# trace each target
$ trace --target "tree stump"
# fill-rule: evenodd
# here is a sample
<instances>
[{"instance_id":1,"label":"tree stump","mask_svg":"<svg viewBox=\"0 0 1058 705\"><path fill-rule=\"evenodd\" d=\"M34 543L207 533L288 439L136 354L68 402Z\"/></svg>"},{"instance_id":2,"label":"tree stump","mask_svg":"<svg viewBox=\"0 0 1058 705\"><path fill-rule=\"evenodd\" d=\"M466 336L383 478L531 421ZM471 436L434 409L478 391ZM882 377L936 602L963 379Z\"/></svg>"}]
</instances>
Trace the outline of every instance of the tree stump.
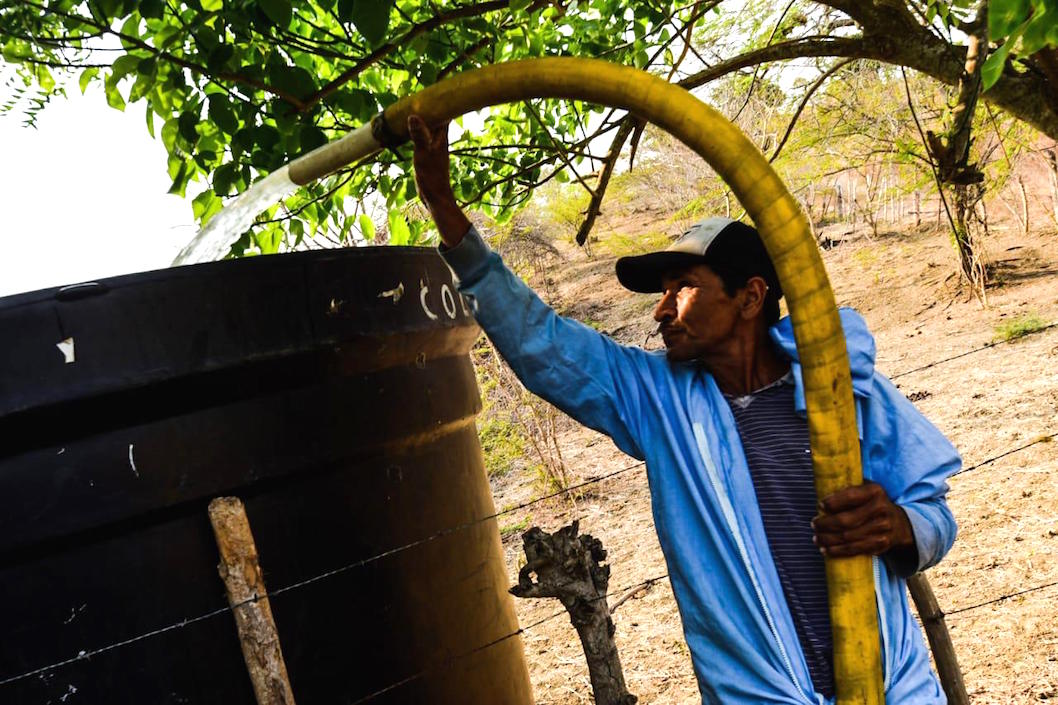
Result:
<instances>
[{"instance_id":1,"label":"tree stump","mask_svg":"<svg viewBox=\"0 0 1058 705\"><path fill-rule=\"evenodd\" d=\"M575 521L570 525L561 528L552 535L534 526L522 535L527 564L519 571L518 584L509 589L512 595L524 598L558 597L567 611L580 639L587 662L596 705L634 705L638 699L626 690L618 652L614 639L615 629L606 600L611 567L600 563L606 559L606 552L600 541L587 534L578 536L579 522Z\"/></svg>"}]
</instances>

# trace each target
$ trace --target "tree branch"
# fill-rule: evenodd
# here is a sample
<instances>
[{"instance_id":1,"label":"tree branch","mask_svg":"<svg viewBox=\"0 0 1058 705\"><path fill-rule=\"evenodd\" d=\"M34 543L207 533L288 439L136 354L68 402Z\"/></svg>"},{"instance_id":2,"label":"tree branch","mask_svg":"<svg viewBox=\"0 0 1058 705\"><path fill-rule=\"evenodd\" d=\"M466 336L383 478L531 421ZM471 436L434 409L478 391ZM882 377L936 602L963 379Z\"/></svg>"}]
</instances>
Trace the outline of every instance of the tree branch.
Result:
<instances>
[{"instance_id":1,"label":"tree branch","mask_svg":"<svg viewBox=\"0 0 1058 705\"><path fill-rule=\"evenodd\" d=\"M709 67L680 81L678 85L691 90L727 74L764 62L826 56L877 60L892 65L910 68L949 85L958 85L966 59L966 48L951 45L937 37L908 14L904 12L888 16L878 13L868 35L841 38L825 37L799 38L742 54ZM982 96L987 102L1001 108L1050 137L1058 139L1058 110L1053 110L1045 94L1053 88L1044 78L1036 75L1007 73ZM849 2L858 8L872 3ZM821 3L841 9L836 2Z\"/></svg>"},{"instance_id":2,"label":"tree branch","mask_svg":"<svg viewBox=\"0 0 1058 705\"><path fill-rule=\"evenodd\" d=\"M307 111L334 93L346 83L397 49L406 45L416 38L448 23L479 16L510 8L510 0L491 0L480 4L461 7L440 13L429 19L412 26L408 31L393 41L381 45L362 58L354 65L346 70L315 93L307 97L300 111ZM548 0L536 0L526 11L531 12L547 4Z\"/></svg>"},{"instance_id":3,"label":"tree branch","mask_svg":"<svg viewBox=\"0 0 1058 705\"><path fill-rule=\"evenodd\" d=\"M863 36L846 38L827 38L817 37L809 39L802 38L778 43L742 54L704 69L678 82L681 87L693 89L733 72L763 63L788 60L797 58L820 57L880 58L881 48L873 41Z\"/></svg>"},{"instance_id":4,"label":"tree branch","mask_svg":"<svg viewBox=\"0 0 1058 705\"><path fill-rule=\"evenodd\" d=\"M790 120L784 135L777 145L775 150L769 159L769 163L774 162L778 157L791 134L801 114L814 93L822 86L825 81L841 68L858 59L850 58L837 63L823 74L811 85L802 99Z\"/></svg>"},{"instance_id":5,"label":"tree branch","mask_svg":"<svg viewBox=\"0 0 1058 705\"><path fill-rule=\"evenodd\" d=\"M637 122L630 114L622 121L619 129L613 140L599 176L597 184L585 213L585 217L580 226L576 235L576 241L579 246L584 244L600 212L601 204L621 151L635 129Z\"/></svg>"}]
</instances>

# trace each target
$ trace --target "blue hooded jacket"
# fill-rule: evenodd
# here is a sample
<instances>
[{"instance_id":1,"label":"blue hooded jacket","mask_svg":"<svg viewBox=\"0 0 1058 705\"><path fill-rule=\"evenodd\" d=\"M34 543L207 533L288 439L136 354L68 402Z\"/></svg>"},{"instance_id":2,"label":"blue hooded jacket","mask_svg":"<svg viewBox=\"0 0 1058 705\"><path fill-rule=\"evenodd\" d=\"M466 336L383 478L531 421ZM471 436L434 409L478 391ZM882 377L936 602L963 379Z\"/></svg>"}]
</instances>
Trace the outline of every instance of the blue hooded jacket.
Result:
<instances>
[{"instance_id":1,"label":"blue hooded jacket","mask_svg":"<svg viewBox=\"0 0 1058 705\"><path fill-rule=\"evenodd\" d=\"M765 535L756 496L732 413L711 375L695 363L670 363L663 353L623 346L582 324L556 315L492 253L473 227L457 247L442 251L461 291L471 299L479 323L526 387L587 426L609 435L624 453L646 462L654 520L704 703L827 703L814 689ZM861 316L847 309L840 311L848 345L860 431L864 477L882 485L892 500L906 511L915 534L919 565L897 566L875 558L875 578L887 703L945 703L918 627L909 610L903 577L937 563L952 546L957 528L945 501L946 478L961 465L955 449L887 379L874 371L874 342ZM804 394L791 322L785 318L770 330L774 343L790 360L796 383L795 404L804 413Z\"/></svg>"}]
</instances>

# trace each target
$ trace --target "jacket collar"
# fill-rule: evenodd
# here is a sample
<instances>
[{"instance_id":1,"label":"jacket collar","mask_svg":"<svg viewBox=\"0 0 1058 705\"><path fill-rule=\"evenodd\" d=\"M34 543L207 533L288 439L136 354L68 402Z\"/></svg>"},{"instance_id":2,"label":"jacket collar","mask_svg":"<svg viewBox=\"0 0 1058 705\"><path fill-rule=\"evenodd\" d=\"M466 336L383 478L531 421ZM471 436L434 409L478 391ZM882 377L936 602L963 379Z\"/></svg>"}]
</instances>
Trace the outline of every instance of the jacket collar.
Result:
<instances>
[{"instance_id":1,"label":"jacket collar","mask_svg":"<svg viewBox=\"0 0 1058 705\"><path fill-rule=\"evenodd\" d=\"M854 396L862 398L870 397L876 356L875 341L861 315L849 308L840 308L839 314L846 339L846 344L849 357ZM793 334L792 320L787 315L769 330L772 340L783 355L790 360L795 382L795 409L803 414L806 407L801 366Z\"/></svg>"}]
</instances>

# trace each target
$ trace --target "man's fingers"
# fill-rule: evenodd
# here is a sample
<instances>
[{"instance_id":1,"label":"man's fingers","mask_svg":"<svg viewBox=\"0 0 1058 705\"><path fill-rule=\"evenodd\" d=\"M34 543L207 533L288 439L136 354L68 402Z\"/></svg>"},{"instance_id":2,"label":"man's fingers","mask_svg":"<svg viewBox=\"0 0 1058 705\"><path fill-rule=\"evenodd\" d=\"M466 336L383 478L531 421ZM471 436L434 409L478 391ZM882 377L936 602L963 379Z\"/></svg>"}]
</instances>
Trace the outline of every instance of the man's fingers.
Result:
<instances>
[{"instance_id":1,"label":"man's fingers","mask_svg":"<svg viewBox=\"0 0 1058 705\"><path fill-rule=\"evenodd\" d=\"M820 507L821 511L831 514L850 510L878 499L885 492L879 484L868 482L858 486L849 487L832 494L820 501Z\"/></svg>"},{"instance_id":2,"label":"man's fingers","mask_svg":"<svg viewBox=\"0 0 1058 705\"><path fill-rule=\"evenodd\" d=\"M409 135L414 144L418 148L424 148L429 146L432 140L432 136L430 131L423 120L418 115L409 115L407 124Z\"/></svg>"},{"instance_id":3,"label":"man's fingers","mask_svg":"<svg viewBox=\"0 0 1058 705\"><path fill-rule=\"evenodd\" d=\"M889 541L884 537L875 537L851 543L830 547L820 548L824 555L829 558L835 558L848 557L860 555L879 555L889 550Z\"/></svg>"},{"instance_id":4,"label":"man's fingers","mask_svg":"<svg viewBox=\"0 0 1058 705\"><path fill-rule=\"evenodd\" d=\"M450 121L446 121L435 126L434 127L432 132L433 136L433 143L435 147L444 148L447 152L448 144L448 134Z\"/></svg>"},{"instance_id":5,"label":"man's fingers","mask_svg":"<svg viewBox=\"0 0 1058 705\"><path fill-rule=\"evenodd\" d=\"M823 549L856 542L880 536L887 540L892 530L891 522L887 516L881 516L857 526L834 531L822 531L817 528L815 539L816 545Z\"/></svg>"},{"instance_id":6,"label":"man's fingers","mask_svg":"<svg viewBox=\"0 0 1058 705\"><path fill-rule=\"evenodd\" d=\"M820 514L813 519L812 524L817 533L824 532L837 532L854 528L865 524L880 516L885 516L885 506L871 503L857 506L853 509L833 514Z\"/></svg>"}]
</instances>

